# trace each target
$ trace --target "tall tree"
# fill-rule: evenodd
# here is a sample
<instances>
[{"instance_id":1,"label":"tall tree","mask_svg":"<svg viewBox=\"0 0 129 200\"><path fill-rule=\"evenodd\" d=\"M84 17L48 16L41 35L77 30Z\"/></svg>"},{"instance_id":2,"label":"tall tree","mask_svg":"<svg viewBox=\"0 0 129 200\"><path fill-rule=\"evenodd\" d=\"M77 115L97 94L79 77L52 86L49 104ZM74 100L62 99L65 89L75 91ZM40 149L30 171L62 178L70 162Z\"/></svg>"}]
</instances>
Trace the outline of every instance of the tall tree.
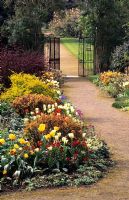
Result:
<instances>
[{"instance_id":1,"label":"tall tree","mask_svg":"<svg viewBox=\"0 0 129 200\"><path fill-rule=\"evenodd\" d=\"M125 35L125 30L123 27L127 19L126 10L126 6L125 1L115 0L84 0L83 3L83 8L85 5L85 7L82 20L84 25L86 26L86 30L88 30L90 34L94 36L96 43L95 50L96 48L96 62L97 70L96 72L107 70L110 64L110 59L111 53L115 47L117 45L121 44Z\"/></svg>"},{"instance_id":2,"label":"tall tree","mask_svg":"<svg viewBox=\"0 0 129 200\"><path fill-rule=\"evenodd\" d=\"M13 1L14 5L14 14L10 19L6 21L2 30L3 35L7 35L9 44L17 43L22 45L26 48L28 49L33 48L37 48L41 45L41 40L43 37L41 32L41 28L51 20L53 16L54 11L56 11L64 8L64 0L14 0L6 0L6 6L11 5Z\"/></svg>"}]
</instances>

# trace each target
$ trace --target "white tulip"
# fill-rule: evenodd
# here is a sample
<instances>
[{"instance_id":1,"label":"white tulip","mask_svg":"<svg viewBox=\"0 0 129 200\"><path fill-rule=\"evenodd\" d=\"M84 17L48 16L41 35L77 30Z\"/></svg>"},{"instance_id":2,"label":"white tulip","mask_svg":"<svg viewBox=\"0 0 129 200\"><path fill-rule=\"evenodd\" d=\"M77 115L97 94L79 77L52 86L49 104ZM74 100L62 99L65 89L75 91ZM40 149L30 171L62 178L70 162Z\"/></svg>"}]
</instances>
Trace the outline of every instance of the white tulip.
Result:
<instances>
[{"instance_id":1,"label":"white tulip","mask_svg":"<svg viewBox=\"0 0 129 200\"><path fill-rule=\"evenodd\" d=\"M38 117L35 116L33 116L33 120L34 120Z\"/></svg>"},{"instance_id":2,"label":"white tulip","mask_svg":"<svg viewBox=\"0 0 129 200\"><path fill-rule=\"evenodd\" d=\"M30 120L28 118L24 118L24 123L26 123Z\"/></svg>"},{"instance_id":3,"label":"white tulip","mask_svg":"<svg viewBox=\"0 0 129 200\"><path fill-rule=\"evenodd\" d=\"M57 105L59 104L55 103L55 107L59 106Z\"/></svg>"},{"instance_id":4,"label":"white tulip","mask_svg":"<svg viewBox=\"0 0 129 200\"><path fill-rule=\"evenodd\" d=\"M70 113L69 110L66 111L67 115L71 114Z\"/></svg>"},{"instance_id":5,"label":"white tulip","mask_svg":"<svg viewBox=\"0 0 129 200\"><path fill-rule=\"evenodd\" d=\"M72 140L74 138L74 134L73 133L69 133L68 135Z\"/></svg>"},{"instance_id":6,"label":"white tulip","mask_svg":"<svg viewBox=\"0 0 129 200\"><path fill-rule=\"evenodd\" d=\"M39 152L40 150L41 149L37 148L36 147L35 152Z\"/></svg>"},{"instance_id":7,"label":"white tulip","mask_svg":"<svg viewBox=\"0 0 129 200\"><path fill-rule=\"evenodd\" d=\"M57 141L59 140L59 136L57 134L55 137L56 142Z\"/></svg>"},{"instance_id":8,"label":"white tulip","mask_svg":"<svg viewBox=\"0 0 129 200\"><path fill-rule=\"evenodd\" d=\"M85 138L86 137L86 133L82 133L82 137Z\"/></svg>"},{"instance_id":9,"label":"white tulip","mask_svg":"<svg viewBox=\"0 0 129 200\"><path fill-rule=\"evenodd\" d=\"M61 132L59 132L57 133L58 137L61 137Z\"/></svg>"},{"instance_id":10,"label":"white tulip","mask_svg":"<svg viewBox=\"0 0 129 200\"><path fill-rule=\"evenodd\" d=\"M50 109L46 112L51 113L53 111Z\"/></svg>"},{"instance_id":11,"label":"white tulip","mask_svg":"<svg viewBox=\"0 0 129 200\"><path fill-rule=\"evenodd\" d=\"M30 114L33 115L34 115L34 112L31 111Z\"/></svg>"},{"instance_id":12,"label":"white tulip","mask_svg":"<svg viewBox=\"0 0 129 200\"><path fill-rule=\"evenodd\" d=\"M66 137L62 137L62 141L65 145L66 144L68 143L68 139Z\"/></svg>"},{"instance_id":13,"label":"white tulip","mask_svg":"<svg viewBox=\"0 0 129 200\"><path fill-rule=\"evenodd\" d=\"M39 112L39 108L35 108L35 112Z\"/></svg>"},{"instance_id":14,"label":"white tulip","mask_svg":"<svg viewBox=\"0 0 129 200\"><path fill-rule=\"evenodd\" d=\"M51 146L47 148L50 152L51 151L53 147Z\"/></svg>"},{"instance_id":15,"label":"white tulip","mask_svg":"<svg viewBox=\"0 0 129 200\"><path fill-rule=\"evenodd\" d=\"M51 108L51 106L52 105L48 104L48 108Z\"/></svg>"},{"instance_id":16,"label":"white tulip","mask_svg":"<svg viewBox=\"0 0 129 200\"><path fill-rule=\"evenodd\" d=\"M36 118L40 118L41 116L40 115L36 115Z\"/></svg>"},{"instance_id":17,"label":"white tulip","mask_svg":"<svg viewBox=\"0 0 129 200\"><path fill-rule=\"evenodd\" d=\"M43 108L45 111L46 109L46 105L44 103Z\"/></svg>"},{"instance_id":18,"label":"white tulip","mask_svg":"<svg viewBox=\"0 0 129 200\"><path fill-rule=\"evenodd\" d=\"M61 95L61 93L58 89L57 94Z\"/></svg>"}]
</instances>

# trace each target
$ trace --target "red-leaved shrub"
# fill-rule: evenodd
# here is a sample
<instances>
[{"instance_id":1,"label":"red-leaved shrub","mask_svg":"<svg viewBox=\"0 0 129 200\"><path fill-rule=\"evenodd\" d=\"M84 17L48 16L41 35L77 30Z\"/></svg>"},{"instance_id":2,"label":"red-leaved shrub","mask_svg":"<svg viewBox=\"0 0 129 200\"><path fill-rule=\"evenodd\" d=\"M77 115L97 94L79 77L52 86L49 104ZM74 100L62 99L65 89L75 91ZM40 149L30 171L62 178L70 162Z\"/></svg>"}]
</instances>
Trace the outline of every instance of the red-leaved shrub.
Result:
<instances>
[{"instance_id":1,"label":"red-leaved shrub","mask_svg":"<svg viewBox=\"0 0 129 200\"><path fill-rule=\"evenodd\" d=\"M28 51L24 51L20 49L13 49L15 50L5 48L1 48L0 51L0 83L2 83L5 87L9 87L10 83L9 76L14 72L18 73L22 72L32 74L36 74L34 75L40 76L41 72L45 70L46 63L43 54L43 52L34 51L32 52Z\"/></svg>"}]
</instances>

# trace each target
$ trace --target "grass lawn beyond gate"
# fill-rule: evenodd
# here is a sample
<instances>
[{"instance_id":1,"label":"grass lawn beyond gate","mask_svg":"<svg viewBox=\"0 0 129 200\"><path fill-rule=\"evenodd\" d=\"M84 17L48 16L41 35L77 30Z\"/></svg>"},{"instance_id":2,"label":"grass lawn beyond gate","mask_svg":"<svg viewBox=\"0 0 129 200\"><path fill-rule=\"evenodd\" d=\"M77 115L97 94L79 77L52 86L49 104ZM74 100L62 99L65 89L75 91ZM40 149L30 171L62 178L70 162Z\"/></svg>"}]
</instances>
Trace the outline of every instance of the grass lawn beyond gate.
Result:
<instances>
[{"instance_id":1,"label":"grass lawn beyond gate","mask_svg":"<svg viewBox=\"0 0 129 200\"><path fill-rule=\"evenodd\" d=\"M82 55L79 55L79 39L77 38L61 38L61 44L63 44L68 50L70 52L78 59L82 62L83 58L81 57L84 55L80 54ZM93 47L94 49L93 45L87 44L85 47L84 60L85 58L85 68L89 71L91 71L93 68ZM90 49L91 47L91 51Z\"/></svg>"}]
</instances>

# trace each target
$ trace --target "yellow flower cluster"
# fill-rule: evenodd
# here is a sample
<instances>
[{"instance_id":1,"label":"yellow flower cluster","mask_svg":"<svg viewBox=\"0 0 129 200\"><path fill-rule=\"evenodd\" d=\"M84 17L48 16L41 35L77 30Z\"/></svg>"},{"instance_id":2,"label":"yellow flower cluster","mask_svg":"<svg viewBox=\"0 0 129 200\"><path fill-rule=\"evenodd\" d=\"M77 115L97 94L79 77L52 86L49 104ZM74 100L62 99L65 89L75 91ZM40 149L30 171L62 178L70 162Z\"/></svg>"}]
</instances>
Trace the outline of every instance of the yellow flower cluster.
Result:
<instances>
[{"instance_id":1,"label":"yellow flower cluster","mask_svg":"<svg viewBox=\"0 0 129 200\"><path fill-rule=\"evenodd\" d=\"M108 85L110 83L111 79L113 79L121 77L123 75L119 72L106 71L108 72L101 73L100 76L100 80L104 85Z\"/></svg>"},{"instance_id":2,"label":"yellow flower cluster","mask_svg":"<svg viewBox=\"0 0 129 200\"><path fill-rule=\"evenodd\" d=\"M5 139L1 138L0 139L0 145L4 145L5 143Z\"/></svg>"},{"instance_id":3,"label":"yellow flower cluster","mask_svg":"<svg viewBox=\"0 0 129 200\"><path fill-rule=\"evenodd\" d=\"M48 140L57 136L56 133L60 129L59 127L55 126L53 130L51 130L49 134L46 134L44 136L46 140ZM40 132L42 133L43 131L45 131L46 125L45 124L41 124L39 125L38 130ZM58 136L59 137L59 135ZM60 134L60 133L59 134ZM56 136L55 135L56 135ZM56 139L57 139L57 138Z\"/></svg>"}]
</instances>

